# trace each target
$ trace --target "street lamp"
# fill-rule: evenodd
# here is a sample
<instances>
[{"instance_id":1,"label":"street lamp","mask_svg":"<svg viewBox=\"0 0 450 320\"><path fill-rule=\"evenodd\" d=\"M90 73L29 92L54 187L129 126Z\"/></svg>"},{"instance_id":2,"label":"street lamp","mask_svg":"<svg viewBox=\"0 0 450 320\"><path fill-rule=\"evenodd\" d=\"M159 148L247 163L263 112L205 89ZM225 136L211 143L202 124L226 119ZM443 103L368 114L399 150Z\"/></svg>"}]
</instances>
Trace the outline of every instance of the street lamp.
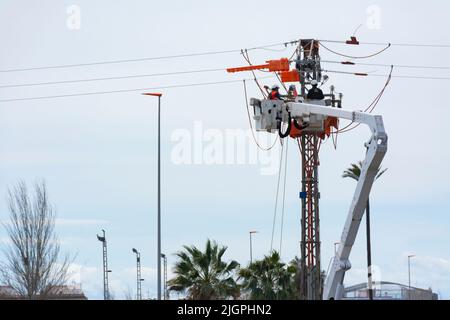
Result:
<instances>
[{"instance_id":1,"label":"street lamp","mask_svg":"<svg viewBox=\"0 0 450 320\"><path fill-rule=\"evenodd\" d=\"M160 259L161 253L161 181L160 177L161 167L160 142L160 133L161 129L160 122L160 113L161 99L162 93L143 93L143 95L154 96L158 97L158 153L158 162L157 193L157 253L157 294L158 300L161 300L161 263Z\"/></svg>"},{"instance_id":2,"label":"street lamp","mask_svg":"<svg viewBox=\"0 0 450 320\"><path fill-rule=\"evenodd\" d=\"M249 231L250 245L250 263L252 263L252 234L258 233L258 231Z\"/></svg>"},{"instance_id":3,"label":"street lamp","mask_svg":"<svg viewBox=\"0 0 450 320\"><path fill-rule=\"evenodd\" d=\"M132 248L132 252L136 254L137 268L137 294L136 296L137 300L142 300L142 291L141 282L145 280L141 278L141 265L140 252L139 252L134 248Z\"/></svg>"},{"instance_id":4,"label":"street lamp","mask_svg":"<svg viewBox=\"0 0 450 320\"><path fill-rule=\"evenodd\" d=\"M164 271L163 292L164 290L163 294L164 300L168 300L167 282L167 259L166 255L162 253L161 256L162 260L163 258Z\"/></svg>"},{"instance_id":5,"label":"street lamp","mask_svg":"<svg viewBox=\"0 0 450 320\"><path fill-rule=\"evenodd\" d=\"M334 242L334 248L335 256L337 254L337 250L336 245L340 244L340 242Z\"/></svg>"},{"instance_id":6,"label":"street lamp","mask_svg":"<svg viewBox=\"0 0 450 320\"><path fill-rule=\"evenodd\" d=\"M101 236L97 235L97 239L101 242L102 242L103 262L103 269L104 295L104 300L109 300L110 298L109 293L108 278L108 274L112 271L108 269L107 252L107 243L106 239L105 230L102 229L103 235Z\"/></svg>"},{"instance_id":7,"label":"street lamp","mask_svg":"<svg viewBox=\"0 0 450 320\"><path fill-rule=\"evenodd\" d=\"M410 259L413 257L415 257L415 255L408 255L408 288L409 286L408 291L408 300L410 300L411 287L410 268Z\"/></svg>"}]
</instances>

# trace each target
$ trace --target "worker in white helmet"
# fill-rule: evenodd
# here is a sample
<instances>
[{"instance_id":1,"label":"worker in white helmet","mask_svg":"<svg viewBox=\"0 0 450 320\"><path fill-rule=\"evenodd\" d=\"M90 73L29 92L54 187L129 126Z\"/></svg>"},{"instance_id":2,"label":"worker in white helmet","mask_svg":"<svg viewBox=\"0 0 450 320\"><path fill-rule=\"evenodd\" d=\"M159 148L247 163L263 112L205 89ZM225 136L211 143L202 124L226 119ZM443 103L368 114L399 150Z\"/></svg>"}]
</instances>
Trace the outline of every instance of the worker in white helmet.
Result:
<instances>
[{"instance_id":1,"label":"worker in white helmet","mask_svg":"<svg viewBox=\"0 0 450 320\"><path fill-rule=\"evenodd\" d=\"M324 99L324 95L321 89L319 87L318 89L318 84L317 80L313 79L310 83L312 87L309 90L307 95L307 99L316 100L320 100Z\"/></svg>"},{"instance_id":2,"label":"worker in white helmet","mask_svg":"<svg viewBox=\"0 0 450 320\"><path fill-rule=\"evenodd\" d=\"M282 100L281 96L279 92L279 86L275 84L274 84L271 89L271 92L269 94L269 99L272 100Z\"/></svg>"}]
</instances>

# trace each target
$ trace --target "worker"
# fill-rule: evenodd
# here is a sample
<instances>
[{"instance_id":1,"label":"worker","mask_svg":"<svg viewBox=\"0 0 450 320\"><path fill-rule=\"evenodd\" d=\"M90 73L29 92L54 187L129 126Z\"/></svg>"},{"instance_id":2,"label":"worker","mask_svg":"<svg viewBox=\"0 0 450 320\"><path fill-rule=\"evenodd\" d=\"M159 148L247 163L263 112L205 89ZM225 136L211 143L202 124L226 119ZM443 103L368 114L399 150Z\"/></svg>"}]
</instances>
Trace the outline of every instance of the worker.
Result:
<instances>
[{"instance_id":1,"label":"worker","mask_svg":"<svg viewBox=\"0 0 450 320\"><path fill-rule=\"evenodd\" d=\"M272 86L271 91L269 94L269 99L272 100L282 100L281 96L279 92L279 86L275 84L275 85Z\"/></svg>"},{"instance_id":2,"label":"worker","mask_svg":"<svg viewBox=\"0 0 450 320\"><path fill-rule=\"evenodd\" d=\"M318 83L315 79L310 82L310 83L312 86L311 90L310 88L307 95L307 99L316 100L320 100L324 99L324 95L321 89L317 87Z\"/></svg>"},{"instance_id":3,"label":"worker","mask_svg":"<svg viewBox=\"0 0 450 320\"><path fill-rule=\"evenodd\" d=\"M288 93L288 97L294 99L292 98L296 98L298 95L296 88L296 86L292 84L292 85L289 86Z\"/></svg>"}]
</instances>

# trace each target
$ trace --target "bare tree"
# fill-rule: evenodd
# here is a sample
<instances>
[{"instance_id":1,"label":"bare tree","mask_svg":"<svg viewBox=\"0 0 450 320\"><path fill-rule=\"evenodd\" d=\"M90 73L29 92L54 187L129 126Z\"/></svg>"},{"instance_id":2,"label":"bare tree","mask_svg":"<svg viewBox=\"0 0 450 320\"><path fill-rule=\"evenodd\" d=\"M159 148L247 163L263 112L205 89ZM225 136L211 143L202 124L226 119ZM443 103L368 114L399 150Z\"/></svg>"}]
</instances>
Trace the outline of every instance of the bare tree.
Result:
<instances>
[{"instance_id":1,"label":"bare tree","mask_svg":"<svg viewBox=\"0 0 450 320\"><path fill-rule=\"evenodd\" d=\"M68 271L69 264L73 261L67 255L61 258L59 241L55 233L55 213L49 202L45 182L43 181L36 183L34 187L34 195L30 197L25 183L22 181L8 191L8 201L10 216L10 222L3 224L11 242L5 251L6 260L3 266L2 274L5 282L10 286L20 295L32 299L44 299L55 292L58 286L66 285L69 276Z\"/></svg>"}]
</instances>

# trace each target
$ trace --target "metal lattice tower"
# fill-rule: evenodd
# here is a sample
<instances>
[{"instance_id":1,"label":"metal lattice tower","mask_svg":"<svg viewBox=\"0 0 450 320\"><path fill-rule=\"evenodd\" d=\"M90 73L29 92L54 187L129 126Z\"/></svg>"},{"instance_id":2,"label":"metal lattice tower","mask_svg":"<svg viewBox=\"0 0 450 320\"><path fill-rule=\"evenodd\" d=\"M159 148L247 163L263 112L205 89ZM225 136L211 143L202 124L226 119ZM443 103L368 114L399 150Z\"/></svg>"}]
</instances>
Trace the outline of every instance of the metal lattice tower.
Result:
<instances>
[{"instance_id":1,"label":"metal lattice tower","mask_svg":"<svg viewBox=\"0 0 450 320\"><path fill-rule=\"evenodd\" d=\"M107 249L107 243L105 234L105 230L102 230L103 234L103 236L101 236L97 235L98 240L102 242L103 256L103 272L104 292L104 300L108 300L110 299L109 292L108 278L108 274L110 271L108 270Z\"/></svg>"},{"instance_id":2,"label":"metal lattice tower","mask_svg":"<svg viewBox=\"0 0 450 320\"><path fill-rule=\"evenodd\" d=\"M140 253L136 251L137 257L137 295L137 300L142 300L142 288L141 284L142 280L141 275L141 264Z\"/></svg>"},{"instance_id":3,"label":"metal lattice tower","mask_svg":"<svg viewBox=\"0 0 450 320\"><path fill-rule=\"evenodd\" d=\"M300 298L310 300L320 300L322 296L322 287L320 255L319 199L320 195L318 185L318 169L319 163L318 152L320 143L320 139L314 131L310 132L307 130L301 135L302 163L302 183L301 202L302 206L301 215L301 239L300 284ZM300 74L301 94L305 98L306 96L306 83L314 79L320 81L321 78L319 49L318 42L312 39L301 40L298 51L298 57L296 63L296 67Z\"/></svg>"},{"instance_id":4,"label":"metal lattice tower","mask_svg":"<svg viewBox=\"0 0 450 320\"><path fill-rule=\"evenodd\" d=\"M164 268L163 277L163 296L164 300L168 300L169 298L167 287L167 258L165 254L161 254L161 256L163 259L163 270Z\"/></svg>"},{"instance_id":5,"label":"metal lattice tower","mask_svg":"<svg viewBox=\"0 0 450 320\"><path fill-rule=\"evenodd\" d=\"M320 235L319 202L320 195L318 187L318 153L319 139L316 135L310 134L306 134L301 137L302 155L302 190L301 197L302 201L301 230L301 298L309 300L320 300L322 292L320 261Z\"/></svg>"}]
</instances>

